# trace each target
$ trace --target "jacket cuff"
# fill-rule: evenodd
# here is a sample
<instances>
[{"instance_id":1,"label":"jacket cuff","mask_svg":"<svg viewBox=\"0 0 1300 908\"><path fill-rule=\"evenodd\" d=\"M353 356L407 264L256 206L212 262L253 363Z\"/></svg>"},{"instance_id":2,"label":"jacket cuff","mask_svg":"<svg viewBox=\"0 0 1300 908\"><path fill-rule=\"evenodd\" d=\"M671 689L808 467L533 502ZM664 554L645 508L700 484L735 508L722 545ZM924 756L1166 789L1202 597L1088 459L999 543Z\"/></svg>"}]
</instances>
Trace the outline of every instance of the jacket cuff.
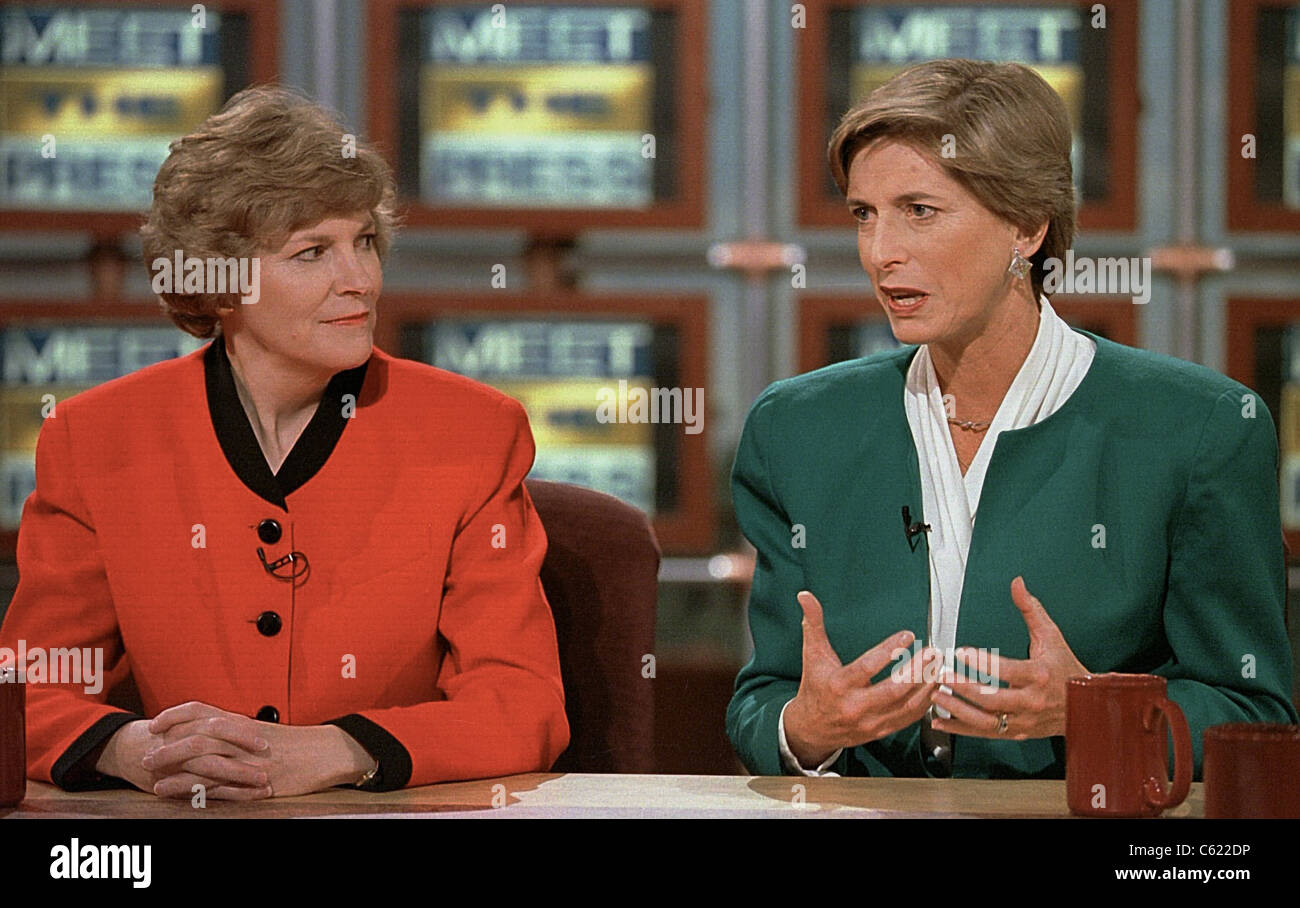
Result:
<instances>
[{"instance_id":1,"label":"jacket cuff","mask_svg":"<svg viewBox=\"0 0 1300 908\"><path fill-rule=\"evenodd\" d=\"M66 791L84 791L134 787L131 783L117 777L103 774L96 770L95 766L109 740L118 729L133 721L144 720L148 717L130 712L116 712L102 717L81 734L64 752L53 765L50 772L51 780L55 785Z\"/></svg>"},{"instance_id":2,"label":"jacket cuff","mask_svg":"<svg viewBox=\"0 0 1300 908\"><path fill-rule=\"evenodd\" d=\"M392 791L404 788L409 781L412 773L412 760L409 752L401 742L384 728L358 713L344 716L321 723L338 727L357 741L379 764L378 772L368 783L357 787L361 790L376 792Z\"/></svg>"},{"instance_id":3,"label":"jacket cuff","mask_svg":"<svg viewBox=\"0 0 1300 908\"><path fill-rule=\"evenodd\" d=\"M836 777L840 775L830 769L837 763L845 748L838 748L818 766L812 769L803 766L790 748L784 727L784 713L793 700L789 700L782 708L778 721L778 743L782 764L787 774L809 777Z\"/></svg>"}]
</instances>

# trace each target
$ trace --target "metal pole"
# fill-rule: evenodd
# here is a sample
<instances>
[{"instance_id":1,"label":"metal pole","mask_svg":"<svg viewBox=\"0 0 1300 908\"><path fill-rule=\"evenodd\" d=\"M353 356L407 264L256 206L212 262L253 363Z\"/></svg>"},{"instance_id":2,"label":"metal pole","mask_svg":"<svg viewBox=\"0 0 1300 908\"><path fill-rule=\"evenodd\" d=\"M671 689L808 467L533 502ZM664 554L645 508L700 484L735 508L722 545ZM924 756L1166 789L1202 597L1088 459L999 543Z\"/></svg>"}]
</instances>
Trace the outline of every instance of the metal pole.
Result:
<instances>
[{"instance_id":1,"label":"metal pole","mask_svg":"<svg viewBox=\"0 0 1300 908\"><path fill-rule=\"evenodd\" d=\"M768 83L770 78L768 38L768 1L764 0L745 0L743 70L744 116L742 129L743 143L743 223L746 240L763 240L767 238L769 214L768 119ZM737 340L747 354L741 359L746 365L742 388L746 401L754 399L772 379L772 339L766 277L762 272L749 272L745 282L742 324L743 336Z\"/></svg>"},{"instance_id":2,"label":"metal pole","mask_svg":"<svg viewBox=\"0 0 1300 908\"><path fill-rule=\"evenodd\" d=\"M1198 243L1200 173L1198 163L1199 110L1198 77L1199 46L1197 38L1198 13L1196 0L1180 0L1177 11L1177 82L1179 87L1176 108L1178 191L1175 195L1176 229L1176 244L1190 246ZM1200 326L1196 274L1183 272L1176 277L1175 296L1174 354L1188 360L1200 362Z\"/></svg>"}]
</instances>

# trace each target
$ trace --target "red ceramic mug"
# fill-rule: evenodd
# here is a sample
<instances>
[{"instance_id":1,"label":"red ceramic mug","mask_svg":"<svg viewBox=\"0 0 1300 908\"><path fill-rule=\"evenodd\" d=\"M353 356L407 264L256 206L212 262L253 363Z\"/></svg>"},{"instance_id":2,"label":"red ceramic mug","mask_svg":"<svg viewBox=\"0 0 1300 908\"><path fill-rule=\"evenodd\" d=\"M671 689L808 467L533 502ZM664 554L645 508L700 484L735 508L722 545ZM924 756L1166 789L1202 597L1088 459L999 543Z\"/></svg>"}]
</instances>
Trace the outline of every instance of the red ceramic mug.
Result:
<instances>
[{"instance_id":1,"label":"red ceramic mug","mask_svg":"<svg viewBox=\"0 0 1300 908\"><path fill-rule=\"evenodd\" d=\"M16 681L17 674L13 668L0 669L0 808L16 806L25 796L26 774L25 729L25 684Z\"/></svg>"},{"instance_id":2,"label":"red ceramic mug","mask_svg":"<svg viewBox=\"0 0 1300 908\"><path fill-rule=\"evenodd\" d=\"M1204 731L1204 761L1203 770L1206 818L1300 818L1300 725L1260 723L1232 723L1213 726Z\"/></svg>"},{"instance_id":3,"label":"red ceramic mug","mask_svg":"<svg viewBox=\"0 0 1300 908\"><path fill-rule=\"evenodd\" d=\"M1067 683L1066 742L1066 774L1068 805L1072 813L1085 816L1128 817L1150 817L1180 804L1189 794L1193 764L1190 731L1181 709L1167 697L1166 679L1157 675L1109 673L1074 677ZM1172 786L1167 781L1167 725L1174 731L1175 772Z\"/></svg>"}]
</instances>

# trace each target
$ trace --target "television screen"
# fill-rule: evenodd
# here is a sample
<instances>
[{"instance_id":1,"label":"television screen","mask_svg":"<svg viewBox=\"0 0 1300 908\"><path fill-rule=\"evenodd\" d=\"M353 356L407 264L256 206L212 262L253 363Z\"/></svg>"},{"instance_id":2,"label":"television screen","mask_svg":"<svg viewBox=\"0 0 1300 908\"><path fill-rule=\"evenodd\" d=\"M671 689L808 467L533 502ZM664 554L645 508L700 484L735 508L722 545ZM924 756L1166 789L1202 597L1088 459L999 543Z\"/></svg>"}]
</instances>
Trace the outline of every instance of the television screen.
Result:
<instances>
[{"instance_id":1,"label":"television screen","mask_svg":"<svg viewBox=\"0 0 1300 908\"><path fill-rule=\"evenodd\" d=\"M206 342L167 325L93 323L33 323L10 323L0 328L0 468L3 472L3 498L0 502L0 530L17 530L23 505L35 486L35 448L44 418L57 417L58 402L86 389L160 361L192 352Z\"/></svg>"},{"instance_id":2,"label":"television screen","mask_svg":"<svg viewBox=\"0 0 1300 908\"><path fill-rule=\"evenodd\" d=\"M672 81L675 53L673 11L645 6L510 6L497 8L485 5L404 8L398 11L398 180L403 194L430 206L463 207L642 209L675 195L673 153L677 128Z\"/></svg>"},{"instance_id":3,"label":"television screen","mask_svg":"<svg viewBox=\"0 0 1300 908\"><path fill-rule=\"evenodd\" d=\"M23 211L133 212L149 208L153 181L173 139L190 131L248 82L247 18L198 5L178 7L4 5L0 10L0 208Z\"/></svg>"},{"instance_id":4,"label":"television screen","mask_svg":"<svg viewBox=\"0 0 1300 908\"><path fill-rule=\"evenodd\" d=\"M893 334L888 321L884 319L873 318L853 322L833 323L827 327L826 343L830 358L828 363L863 357L879 352L894 349L900 346Z\"/></svg>"},{"instance_id":5,"label":"television screen","mask_svg":"<svg viewBox=\"0 0 1300 908\"><path fill-rule=\"evenodd\" d=\"M1253 335L1255 380L1250 386L1258 391L1263 402L1275 416L1279 445L1280 473L1280 489L1283 528L1287 531L1300 531L1300 323L1293 322L1288 324L1261 324L1254 327Z\"/></svg>"},{"instance_id":6,"label":"television screen","mask_svg":"<svg viewBox=\"0 0 1300 908\"><path fill-rule=\"evenodd\" d=\"M531 477L577 484L616 496L652 516L679 506L677 476L682 464L682 435L692 430L688 418L700 419L691 389L681 389L678 330L672 326L637 320L544 320L521 315L517 317L450 316L402 326L400 354L487 383L520 401L527 411L538 452ZM659 389L677 389L672 412L652 422L653 392Z\"/></svg>"},{"instance_id":7,"label":"television screen","mask_svg":"<svg viewBox=\"0 0 1300 908\"><path fill-rule=\"evenodd\" d=\"M828 30L827 139L843 113L897 73L917 63L940 58L963 58L1022 63L1034 69L1062 98L1073 127L1072 162L1076 186L1085 201L1107 197L1107 31L1090 27L1088 8L1070 5L872 5L830 9ZM839 194L828 174L826 182L827 194L838 200Z\"/></svg>"},{"instance_id":8,"label":"television screen","mask_svg":"<svg viewBox=\"0 0 1300 908\"><path fill-rule=\"evenodd\" d=\"M1300 5L1261 7L1258 12L1257 29L1257 57L1252 63L1256 72L1256 139L1255 194L1258 201L1275 204L1279 202L1291 209L1300 209Z\"/></svg>"}]
</instances>

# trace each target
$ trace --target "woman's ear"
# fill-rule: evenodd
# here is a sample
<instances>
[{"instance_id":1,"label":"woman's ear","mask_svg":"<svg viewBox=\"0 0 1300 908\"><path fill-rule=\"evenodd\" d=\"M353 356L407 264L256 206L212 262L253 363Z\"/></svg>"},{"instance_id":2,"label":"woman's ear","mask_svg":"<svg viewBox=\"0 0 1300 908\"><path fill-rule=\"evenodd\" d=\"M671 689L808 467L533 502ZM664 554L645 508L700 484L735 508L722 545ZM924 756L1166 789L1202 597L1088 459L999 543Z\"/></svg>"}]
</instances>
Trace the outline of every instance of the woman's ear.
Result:
<instances>
[{"instance_id":1,"label":"woman's ear","mask_svg":"<svg viewBox=\"0 0 1300 908\"><path fill-rule=\"evenodd\" d=\"M1027 233L1022 229L1017 228L1015 240L1017 247L1025 258L1031 258L1040 248L1050 225L1050 221L1045 221L1035 231Z\"/></svg>"}]
</instances>

